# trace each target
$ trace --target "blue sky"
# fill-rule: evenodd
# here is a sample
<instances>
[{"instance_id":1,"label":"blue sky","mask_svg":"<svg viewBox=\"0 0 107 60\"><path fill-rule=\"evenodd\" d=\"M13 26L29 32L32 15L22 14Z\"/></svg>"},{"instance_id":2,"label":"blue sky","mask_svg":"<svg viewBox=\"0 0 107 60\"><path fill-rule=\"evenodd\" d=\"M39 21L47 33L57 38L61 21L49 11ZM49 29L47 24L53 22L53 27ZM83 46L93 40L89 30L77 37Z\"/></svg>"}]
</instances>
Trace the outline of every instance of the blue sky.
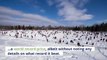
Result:
<instances>
[{"instance_id":1,"label":"blue sky","mask_svg":"<svg viewBox=\"0 0 107 60\"><path fill-rule=\"evenodd\" d=\"M107 22L107 0L0 0L0 25L32 25L36 26L36 25L40 26L47 25L45 26L50 25L55 25L59 26L60 25L67 26L84 25L91 25L96 23Z\"/></svg>"}]
</instances>

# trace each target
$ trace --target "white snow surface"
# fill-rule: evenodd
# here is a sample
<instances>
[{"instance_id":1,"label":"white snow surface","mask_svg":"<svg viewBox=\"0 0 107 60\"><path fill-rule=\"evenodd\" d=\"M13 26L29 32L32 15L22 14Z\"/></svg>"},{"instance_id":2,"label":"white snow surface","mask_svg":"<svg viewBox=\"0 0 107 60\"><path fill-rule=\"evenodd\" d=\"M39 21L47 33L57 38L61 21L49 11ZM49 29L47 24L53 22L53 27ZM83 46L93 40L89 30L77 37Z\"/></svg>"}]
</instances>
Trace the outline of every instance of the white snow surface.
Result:
<instances>
[{"instance_id":1,"label":"white snow surface","mask_svg":"<svg viewBox=\"0 0 107 60\"><path fill-rule=\"evenodd\" d=\"M62 30L7 30L3 31L4 30L0 31L0 60L107 60L107 32L96 32L82 31ZM6 46L82 46L91 47L95 47L95 51L91 52L76 51L66 52L65 51L66 56L26 56L28 57L24 56L22 57L12 56L14 57L10 56L11 57L5 56L5 48ZM79 45L78 44L79 42Z\"/></svg>"}]
</instances>

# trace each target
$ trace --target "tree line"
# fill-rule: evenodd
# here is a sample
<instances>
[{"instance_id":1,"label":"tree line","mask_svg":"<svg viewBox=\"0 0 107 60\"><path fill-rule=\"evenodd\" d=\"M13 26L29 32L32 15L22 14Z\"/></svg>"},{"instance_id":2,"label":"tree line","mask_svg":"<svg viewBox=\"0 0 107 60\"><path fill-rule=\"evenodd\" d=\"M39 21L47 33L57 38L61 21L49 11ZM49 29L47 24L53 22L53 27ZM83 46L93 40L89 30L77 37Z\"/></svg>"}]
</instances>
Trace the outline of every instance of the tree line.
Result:
<instances>
[{"instance_id":1,"label":"tree line","mask_svg":"<svg viewBox=\"0 0 107 60\"><path fill-rule=\"evenodd\" d=\"M75 27L67 26L50 26L52 25L46 26L23 26L25 25L21 26L23 25L11 26L6 26L0 25L0 30L70 30L83 31L107 31L107 23L102 23L100 24L95 24L91 26L73 26Z\"/></svg>"}]
</instances>

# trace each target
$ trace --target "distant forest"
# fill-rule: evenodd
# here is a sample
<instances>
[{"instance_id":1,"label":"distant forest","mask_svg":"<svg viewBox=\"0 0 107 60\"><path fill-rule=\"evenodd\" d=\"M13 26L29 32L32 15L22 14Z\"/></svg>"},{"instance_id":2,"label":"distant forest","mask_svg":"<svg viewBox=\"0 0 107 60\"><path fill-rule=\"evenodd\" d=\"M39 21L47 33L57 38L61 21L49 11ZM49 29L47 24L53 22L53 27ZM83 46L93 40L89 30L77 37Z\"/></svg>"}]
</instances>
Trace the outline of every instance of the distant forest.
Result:
<instances>
[{"instance_id":1,"label":"distant forest","mask_svg":"<svg viewBox=\"0 0 107 60\"><path fill-rule=\"evenodd\" d=\"M83 31L107 31L107 22L105 23L95 24L91 26L73 26L75 27L67 26L50 26L52 25L46 26L23 26L25 25L21 26L23 25L11 26L6 26L0 25L0 30L70 30Z\"/></svg>"}]
</instances>

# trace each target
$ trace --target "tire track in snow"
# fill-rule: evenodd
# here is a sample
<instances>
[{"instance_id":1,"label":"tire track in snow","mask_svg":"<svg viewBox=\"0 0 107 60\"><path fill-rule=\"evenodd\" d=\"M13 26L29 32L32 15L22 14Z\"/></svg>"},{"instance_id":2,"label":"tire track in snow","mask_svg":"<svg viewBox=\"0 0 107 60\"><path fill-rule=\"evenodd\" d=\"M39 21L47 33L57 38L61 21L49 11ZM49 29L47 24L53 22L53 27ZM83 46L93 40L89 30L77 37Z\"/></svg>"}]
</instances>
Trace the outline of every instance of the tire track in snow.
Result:
<instances>
[{"instance_id":1,"label":"tire track in snow","mask_svg":"<svg viewBox=\"0 0 107 60\"><path fill-rule=\"evenodd\" d=\"M99 52L100 53L106 58L107 58L107 54L106 56L103 52L101 52L100 48L97 48L97 49Z\"/></svg>"},{"instance_id":2,"label":"tire track in snow","mask_svg":"<svg viewBox=\"0 0 107 60\"><path fill-rule=\"evenodd\" d=\"M93 57L87 53L83 51L83 53L84 53L88 56L90 56L88 57L94 60L97 60L95 59L97 58Z\"/></svg>"}]
</instances>

